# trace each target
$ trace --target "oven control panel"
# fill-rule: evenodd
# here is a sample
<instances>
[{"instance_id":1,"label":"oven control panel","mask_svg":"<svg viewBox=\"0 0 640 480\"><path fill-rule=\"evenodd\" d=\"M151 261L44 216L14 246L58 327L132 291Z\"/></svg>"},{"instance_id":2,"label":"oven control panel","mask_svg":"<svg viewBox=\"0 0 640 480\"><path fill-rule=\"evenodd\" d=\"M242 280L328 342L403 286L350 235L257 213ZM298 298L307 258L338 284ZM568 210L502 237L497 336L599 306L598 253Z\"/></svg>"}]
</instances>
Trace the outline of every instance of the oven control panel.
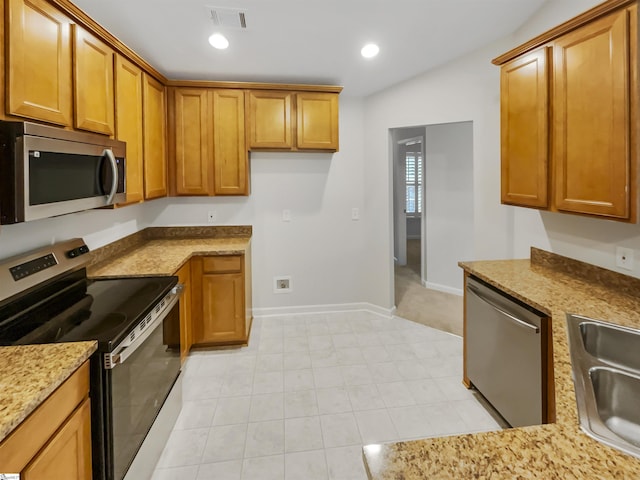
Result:
<instances>
[{"instance_id":1,"label":"oven control panel","mask_svg":"<svg viewBox=\"0 0 640 480\"><path fill-rule=\"evenodd\" d=\"M85 255L91 252L81 237L68 240L50 245L13 257L5 259L0 261L0 305L6 300L18 295L23 295L30 290L61 275L84 268L88 265L90 255Z\"/></svg>"},{"instance_id":2,"label":"oven control panel","mask_svg":"<svg viewBox=\"0 0 640 480\"><path fill-rule=\"evenodd\" d=\"M52 252L46 255L10 268L10 272L14 280L16 281L34 274L58 264L58 263Z\"/></svg>"}]
</instances>

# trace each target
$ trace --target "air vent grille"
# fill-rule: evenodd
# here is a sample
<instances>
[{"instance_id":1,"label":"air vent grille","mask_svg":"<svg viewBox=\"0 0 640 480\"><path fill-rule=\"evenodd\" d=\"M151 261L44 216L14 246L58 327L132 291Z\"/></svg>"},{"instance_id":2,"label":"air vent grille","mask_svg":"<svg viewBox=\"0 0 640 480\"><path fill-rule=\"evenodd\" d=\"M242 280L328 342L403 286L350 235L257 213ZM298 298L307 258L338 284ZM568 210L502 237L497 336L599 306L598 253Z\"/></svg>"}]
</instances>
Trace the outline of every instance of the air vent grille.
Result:
<instances>
[{"instance_id":1,"label":"air vent grille","mask_svg":"<svg viewBox=\"0 0 640 480\"><path fill-rule=\"evenodd\" d=\"M222 7L207 6L206 8L209 10L211 18L215 26L227 28L236 28L245 29L247 28L246 15L246 10L242 9Z\"/></svg>"}]
</instances>

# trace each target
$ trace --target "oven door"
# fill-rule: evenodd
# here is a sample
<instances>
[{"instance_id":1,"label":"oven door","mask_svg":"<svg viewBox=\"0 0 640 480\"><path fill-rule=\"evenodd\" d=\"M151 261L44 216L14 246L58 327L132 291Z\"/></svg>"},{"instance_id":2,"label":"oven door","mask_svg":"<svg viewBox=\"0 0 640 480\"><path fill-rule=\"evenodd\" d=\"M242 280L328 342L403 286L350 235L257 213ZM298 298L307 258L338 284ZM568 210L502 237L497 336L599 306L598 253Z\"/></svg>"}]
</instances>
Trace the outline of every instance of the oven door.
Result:
<instances>
[{"instance_id":1,"label":"oven door","mask_svg":"<svg viewBox=\"0 0 640 480\"><path fill-rule=\"evenodd\" d=\"M166 316L149 327L149 334L138 344L125 348L119 356L118 362L111 369L104 369L104 395L106 420L106 479L111 480L121 480L125 475L177 378L180 370L179 313L179 303L175 303L168 311ZM178 332L177 338L170 332Z\"/></svg>"},{"instance_id":2,"label":"oven door","mask_svg":"<svg viewBox=\"0 0 640 480\"><path fill-rule=\"evenodd\" d=\"M23 188L23 220L27 221L111 205L125 200L125 167L124 152L113 151L113 147L107 146L25 135L17 140L17 155L23 154L24 175Z\"/></svg>"}]
</instances>

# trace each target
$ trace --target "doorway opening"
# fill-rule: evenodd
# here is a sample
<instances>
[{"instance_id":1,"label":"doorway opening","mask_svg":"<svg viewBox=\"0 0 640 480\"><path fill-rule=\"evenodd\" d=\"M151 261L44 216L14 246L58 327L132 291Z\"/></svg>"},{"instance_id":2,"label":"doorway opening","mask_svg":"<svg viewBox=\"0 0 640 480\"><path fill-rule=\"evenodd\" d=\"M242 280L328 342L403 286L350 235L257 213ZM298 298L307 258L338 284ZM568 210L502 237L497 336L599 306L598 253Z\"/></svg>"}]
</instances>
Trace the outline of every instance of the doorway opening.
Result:
<instances>
[{"instance_id":1,"label":"doorway opening","mask_svg":"<svg viewBox=\"0 0 640 480\"><path fill-rule=\"evenodd\" d=\"M404 232L399 232L399 242L403 242L399 249L396 264L400 266L405 266L413 271L418 277L423 278L422 245L422 232L423 196L423 177L424 167L423 136L406 139L398 141L398 151L400 167L398 172L400 176L399 181L404 183L404 195L401 187L399 191L399 221L404 227Z\"/></svg>"},{"instance_id":2,"label":"doorway opening","mask_svg":"<svg viewBox=\"0 0 640 480\"><path fill-rule=\"evenodd\" d=\"M462 331L462 273L457 262L473 256L473 125L471 121L392 129L393 203L394 274L393 279L396 315L460 335Z\"/></svg>"}]
</instances>

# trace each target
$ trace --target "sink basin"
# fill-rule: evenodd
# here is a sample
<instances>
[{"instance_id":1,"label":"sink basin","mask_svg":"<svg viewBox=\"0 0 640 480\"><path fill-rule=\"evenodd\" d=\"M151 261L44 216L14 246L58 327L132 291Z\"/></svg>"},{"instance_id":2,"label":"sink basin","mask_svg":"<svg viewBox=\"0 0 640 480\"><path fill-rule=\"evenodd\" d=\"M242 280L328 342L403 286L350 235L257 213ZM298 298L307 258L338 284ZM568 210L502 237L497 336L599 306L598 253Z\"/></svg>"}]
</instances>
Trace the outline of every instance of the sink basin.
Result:
<instances>
[{"instance_id":1,"label":"sink basin","mask_svg":"<svg viewBox=\"0 0 640 480\"><path fill-rule=\"evenodd\" d=\"M640 410L637 406L637 400L640 396L640 377L630 375L619 370L597 367L593 367L590 372L590 377L595 397L596 408L600 419L606 428L633 445L640 448Z\"/></svg>"},{"instance_id":2,"label":"sink basin","mask_svg":"<svg viewBox=\"0 0 640 480\"><path fill-rule=\"evenodd\" d=\"M633 329L577 315L567 314L568 335L579 419L582 430L596 440L634 456L640 458L640 410L637 405L637 400L640 396L640 330Z\"/></svg>"},{"instance_id":3,"label":"sink basin","mask_svg":"<svg viewBox=\"0 0 640 480\"><path fill-rule=\"evenodd\" d=\"M601 360L613 365L628 369L632 369L640 372L640 331L602 322L597 322L590 319L585 321L584 317L580 317L579 325L582 341L585 349L589 354Z\"/></svg>"}]
</instances>

